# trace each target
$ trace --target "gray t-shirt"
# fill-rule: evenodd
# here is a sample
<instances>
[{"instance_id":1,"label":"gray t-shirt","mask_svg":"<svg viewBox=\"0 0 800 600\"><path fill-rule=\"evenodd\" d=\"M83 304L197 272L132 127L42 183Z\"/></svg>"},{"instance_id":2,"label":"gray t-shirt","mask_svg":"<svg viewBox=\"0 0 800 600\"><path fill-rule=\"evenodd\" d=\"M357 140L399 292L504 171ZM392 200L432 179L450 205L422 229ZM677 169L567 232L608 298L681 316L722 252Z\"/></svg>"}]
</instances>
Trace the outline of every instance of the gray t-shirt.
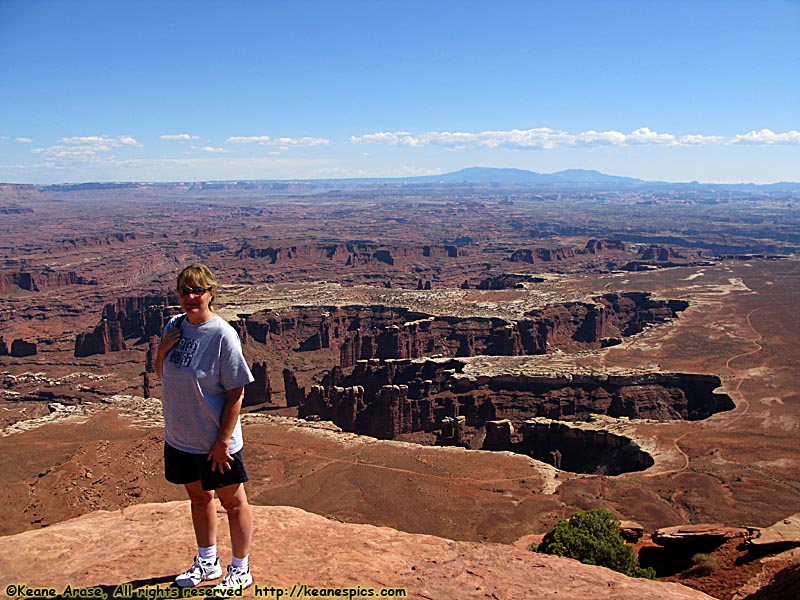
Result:
<instances>
[{"instance_id":1,"label":"gray t-shirt","mask_svg":"<svg viewBox=\"0 0 800 600\"><path fill-rule=\"evenodd\" d=\"M224 406L227 400L225 391L248 384L254 380L243 355L239 338L235 330L221 317L215 315L208 321L194 326L185 318L181 324L182 338L169 352L162 365L162 403L165 426L165 441L171 446L182 451L200 454L207 454L216 439ZM243 446L243 441L240 422L238 419L229 444L229 453L238 452ZM178 317L174 317L166 325L163 333L174 327Z\"/></svg>"}]
</instances>

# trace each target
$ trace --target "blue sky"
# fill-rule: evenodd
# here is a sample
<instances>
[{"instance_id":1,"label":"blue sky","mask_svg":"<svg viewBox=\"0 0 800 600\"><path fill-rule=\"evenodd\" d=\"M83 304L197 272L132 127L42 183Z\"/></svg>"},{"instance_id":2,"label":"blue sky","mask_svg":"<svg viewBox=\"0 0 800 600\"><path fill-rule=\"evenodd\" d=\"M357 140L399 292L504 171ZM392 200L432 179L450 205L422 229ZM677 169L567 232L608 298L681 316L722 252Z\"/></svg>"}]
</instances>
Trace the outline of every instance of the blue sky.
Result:
<instances>
[{"instance_id":1,"label":"blue sky","mask_svg":"<svg viewBox=\"0 0 800 600\"><path fill-rule=\"evenodd\" d=\"M800 181L800 0L583 0L542 1L474 0L265 0L261 1L145 0L0 0L0 181L34 183L97 181L176 181L234 179L291 179L434 174L472 166L514 167L547 173L570 168L596 169L610 174L669 181L744 182Z\"/></svg>"}]
</instances>

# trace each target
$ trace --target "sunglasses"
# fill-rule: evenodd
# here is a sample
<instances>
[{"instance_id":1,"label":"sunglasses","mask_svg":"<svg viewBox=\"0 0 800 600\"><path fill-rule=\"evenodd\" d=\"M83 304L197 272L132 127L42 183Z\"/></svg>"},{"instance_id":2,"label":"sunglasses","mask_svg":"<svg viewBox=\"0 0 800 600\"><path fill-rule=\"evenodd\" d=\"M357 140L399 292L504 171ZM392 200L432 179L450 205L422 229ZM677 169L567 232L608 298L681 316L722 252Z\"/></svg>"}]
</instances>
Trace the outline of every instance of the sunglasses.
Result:
<instances>
[{"instance_id":1,"label":"sunglasses","mask_svg":"<svg viewBox=\"0 0 800 600\"><path fill-rule=\"evenodd\" d=\"M192 294L198 296L212 289L211 287L206 288L204 287L192 287L182 286L178 291L181 296L186 296Z\"/></svg>"}]
</instances>

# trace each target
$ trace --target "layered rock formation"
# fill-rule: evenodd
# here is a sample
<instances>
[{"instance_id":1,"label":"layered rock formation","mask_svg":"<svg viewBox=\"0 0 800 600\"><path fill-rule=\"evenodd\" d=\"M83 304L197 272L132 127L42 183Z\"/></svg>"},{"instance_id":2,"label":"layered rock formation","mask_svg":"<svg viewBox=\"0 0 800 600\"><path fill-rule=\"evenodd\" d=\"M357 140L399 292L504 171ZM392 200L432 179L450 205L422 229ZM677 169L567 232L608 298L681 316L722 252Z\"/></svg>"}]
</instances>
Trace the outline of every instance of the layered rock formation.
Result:
<instances>
[{"instance_id":1,"label":"layered rock formation","mask_svg":"<svg viewBox=\"0 0 800 600\"><path fill-rule=\"evenodd\" d=\"M560 247L556 248L536 247L538 248L516 250L511 255L508 260L512 262L523 262L531 264L536 264L540 262L548 262L559 261L569 259L575 257L575 249L572 247Z\"/></svg>"},{"instance_id":2,"label":"layered rock formation","mask_svg":"<svg viewBox=\"0 0 800 600\"><path fill-rule=\"evenodd\" d=\"M800 564L795 563L778 572L766 585L751 595L747 596L744 600L784 600L788 598L797 597L797 590L800 589Z\"/></svg>"},{"instance_id":3,"label":"layered rock formation","mask_svg":"<svg viewBox=\"0 0 800 600\"><path fill-rule=\"evenodd\" d=\"M753 547L762 548L793 548L800 547L800 513L785 518L768 527L760 529L752 536L749 542Z\"/></svg>"},{"instance_id":4,"label":"layered rock formation","mask_svg":"<svg viewBox=\"0 0 800 600\"><path fill-rule=\"evenodd\" d=\"M560 271L587 268L594 272L610 270L638 258L638 254L619 241L592 238L585 246L531 246L515 232L508 240L496 234L505 227L497 222L486 223L473 235L463 235L454 239L442 238L440 231L428 232L421 220L446 218L448 222L454 217L449 207L433 209L430 214L424 209L411 219L403 219L403 233L376 241L372 238L333 242L304 242L282 241L282 237L251 238L237 244L227 244L225 251L235 256L240 268L249 274L238 282L277 282L289 277L295 278L311 270L338 281L374 283L379 278L384 285L407 288L421 284L425 290L429 280L432 288L453 287L466 280L472 286L492 273L499 264L513 262L522 270ZM325 238L330 238L330 226L339 220L328 211ZM365 236L373 236L375 229L371 226L367 231L358 227L348 230L348 237L360 230ZM468 202L469 208L461 206L454 209L458 212L470 212L478 206ZM475 213L458 217L461 222L471 221L476 217ZM286 218L271 211L264 211L272 219ZM253 278L249 275L268 271L267 275ZM300 220L296 220L285 228L290 231ZM416 233L409 235L408 223L412 225ZM499 245L487 242L489 238L499 241ZM310 236L305 229L299 239ZM347 218L353 213L349 210L342 217ZM363 216L364 212L361 206L357 213ZM432 238L438 243L427 243Z\"/></svg>"},{"instance_id":5,"label":"layered rock formation","mask_svg":"<svg viewBox=\"0 0 800 600\"><path fill-rule=\"evenodd\" d=\"M20 339L14 339L11 344L10 355L14 357L25 357L37 354L37 347L36 343Z\"/></svg>"},{"instance_id":6,"label":"layered rock formation","mask_svg":"<svg viewBox=\"0 0 800 600\"><path fill-rule=\"evenodd\" d=\"M0 207L10 211L2 214L20 214L16 212L9 212L17 208L20 212L34 212L29 206L23 207L15 203L20 202L26 204L41 199L41 195L38 187L31 184L16 184L0 183L0 200L3 204Z\"/></svg>"},{"instance_id":7,"label":"layered rock formation","mask_svg":"<svg viewBox=\"0 0 800 600\"><path fill-rule=\"evenodd\" d=\"M647 261L665 262L674 259L686 259L687 257L684 253L672 247L656 245L651 245L641 249L640 254L641 259Z\"/></svg>"},{"instance_id":8,"label":"layered rock formation","mask_svg":"<svg viewBox=\"0 0 800 600\"><path fill-rule=\"evenodd\" d=\"M363 398L364 390L362 386L344 387L335 386L326 390L323 386L314 385L298 404L303 406L302 410L306 416L315 415L330 415L330 420L334 422L345 431L352 432L356 431L355 422L360 410L364 408ZM393 417L388 415L389 420Z\"/></svg>"},{"instance_id":9,"label":"layered rock formation","mask_svg":"<svg viewBox=\"0 0 800 600\"><path fill-rule=\"evenodd\" d=\"M369 435L383 439L391 439L401 434L417 431L432 431L444 416L458 417L458 410L450 402L450 410L442 409L438 416L434 412L437 403L429 396L448 388L447 379L456 370L448 363L404 360L374 361L359 361L351 374L345 376L341 369L335 368L323 380L323 385L312 388L313 392L299 398L299 416L305 418L314 415L324 420L332 420L344 430ZM348 419L340 423L335 420L338 415L350 415L353 405L357 413L351 423ZM451 361L454 368L463 366L455 361Z\"/></svg>"},{"instance_id":10,"label":"layered rock formation","mask_svg":"<svg viewBox=\"0 0 800 600\"><path fill-rule=\"evenodd\" d=\"M299 386L295 376L291 370L284 368L282 372L283 377L286 400L287 407L293 407L298 406L305 401L305 388Z\"/></svg>"},{"instance_id":11,"label":"layered rock formation","mask_svg":"<svg viewBox=\"0 0 800 600\"><path fill-rule=\"evenodd\" d=\"M506 451L511 449L515 431L513 423L508 419L500 419L498 420L488 420L485 424L485 436L482 447L487 450ZM554 464L555 468L560 468L560 465Z\"/></svg>"},{"instance_id":12,"label":"layered rock formation","mask_svg":"<svg viewBox=\"0 0 800 600\"><path fill-rule=\"evenodd\" d=\"M653 458L634 441L625 436L615 434L600 428L577 427L572 424L548 420L539 419L526 421L521 428L522 441L513 444L510 436L505 448L486 448L490 449L507 449L526 454L560 469L572 472L612 475L628 472L645 470L654 464ZM489 438L489 428L487 423L487 441Z\"/></svg>"},{"instance_id":13,"label":"layered rock formation","mask_svg":"<svg viewBox=\"0 0 800 600\"><path fill-rule=\"evenodd\" d=\"M4 273L0 274L0 291L4 292L16 288L36 292L42 291L56 287L71 285L97 285L96 281L80 276L76 273L71 271L67 272L51 272L38 273L24 272Z\"/></svg>"},{"instance_id":14,"label":"layered rock formation","mask_svg":"<svg viewBox=\"0 0 800 600\"><path fill-rule=\"evenodd\" d=\"M308 307L285 311L262 311L246 317L246 329L253 339L269 346L272 338L278 338L300 351L312 351L326 348L339 347L341 368L349 368L362 359L392 359L415 358L437 354L456 357L483 355L523 355L542 354L555 349L570 351L603 347L609 340L640 332L646 325L667 321L686 308L686 302L654 300L646 293L631 292L622 294L608 294L595 298L593 302L575 302L549 306L529 312L523 319L512 321L498 318L434 316L401 308L378 306Z\"/></svg>"},{"instance_id":15,"label":"layered rock formation","mask_svg":"<svg viewBox=\"0 0 800 600\"><path fill-rule=\"evenodd\" d=\"M402 434L440 429L443 418L465 416L467 426L483 429L489 420L508 419L519 429L524 421L537 417L565 420L585 419L593 415L664 420L697 420L734 407L732 400L725 394L715 392L721 382L717 376L696 374L661 373L594 375L503 375L472 377L460 375L465 363L458 360L382 360L359 361L350 373L336 367L307 395L294 387L291 395L299 400L299 416L304 417L316 416L334 422L345 430L390 439ZM584 441L590 446L596 442Z\"/></svg>"},{"instance_id":16,"label":"layered rock formation","mask_svg":"<svg viewBox=\"0 0 800 600\"><path fill-rule=\"evenodd\" d=\"M456 245L387 245L369 242L360 242L329 244L304 244L278 247L268 246L260 247L249 242L240 248L236 254L237 258L264 259L267 263L277 265L330 262L352 267L362 266L377 263L393 266L400 263L427 258L441 259L456 258L467 255L468 251Z\"/></svg>"},{"instance_id":17,"label":"layered rock formation","mask_svg":"<svg viewBox=\"0 0 800 600\"><path fill-rule=\"evenodd\" d=\"M173 296L141 296L121 298L105 306L102 313L102 319L118 322L124 339L143 338L151 336L160 336L166 322L170 315L166 307L177 304L177 298Z\"/></svg>"},{"instance_id":18,"label":"layered rock formation","mask_svg":"<svg viewBox=\"0 0 800 600\"><path fill-rule=\"evenodd\" d=\"M641 248L637 260L631 261L621 268L625 270L632 271L638 271L653 268L661 268L685 265L699 262L699 256L694 252L692 256L685 250L676 248L672 246L668 246L652 244Z\"/></svg>"},{"instance_id":19,"label":"layered rock formation","mask_svg":"<svg viewBox=\"0 0 800 600\"><path fill-rule=\"evenodd\" d=\"M524 287L524 283L542 283L546 279L529 275L510 273L504 273L492 276L484 279L479 282L476 287L478 289L489 290L514 289ZM462 285L463 290L469 288L469 282L466 282L466 285Z\"/></svg>"},{"instance_id":20,"label":"layered rock formation","mask_svg":"<svg viewBox=\"0 0 800 600\"><path fill-rule=\"evenodd\" d=\"M75 357L85 357L97 354L104 354L126 349L123 335L122 324L118 321L111 321L104 319L95 328L91 333L83 333L76 336L74 351Z\"/></svg>"},{"instance_id":21,"label":"layered rock formation","mask_svg":"<svg viewBox=\"0 0 800 600\"><path fill-rule=\"evenodd\" d=\"M739 538L744 541L750 534L747 528L731 527L720 524L692 524L661 528L652 533L652 541L659 545L666 547L677 547L688 548L696 552L706 551L717 547L727 540Z\"/></svg>"},{"instance_id":22,"label":"layered rock formation","mask_svg":"<svg viewBox=\"0 0 800 600\"><path fill-rule=\"evenodd\" d=\"M588 254L599 254L607 250L626 251L627 247L625 243L619 240L597 239L589 239L583 251Z\"/></svg>"},{"instance_id":23,"label":"layered rock formation","mask_svg":"<svg viewBox=\"0 0 800 600\"><path fill-rule=\"evenodd\" d=\"M106 304L102 311L101 321L91 333L77 334L75 342L74 356L82 357L119 351L126 349L125 340L145 341L149 339L151 347L148 351L152 354L153 337L160 337L163 327L175 311L170 307L178 303L174 296L141 296L121 298L112 303ZM242 343L246 342L247 330L243 321L237 320L230 323L239 334ZM148 364L152 364L154 355L147 358Z\"/></svg>"},{"instance_id":24,"label":"layered rock formation","mask_svg":"<svg viewBox=\"0 0 800 600\"><path fill-rule=\"evenodd\" d=\"M254 361L251 366L251 371L255 380L251 383L245 386L245 393L243 402L243 406L251 406L266 403L272 403L272 390L266 361Z\"/></svg>"},{"instance_id":25,"label":"layered rock formation","mask_svg":"<svg viewBox=\"0 0 800 600\"><path fill-rule=\"evenodd\" d=\"M160 336L164 326L170 315L169 305L174 303L174 299L166 296L142 296L121 298L112 303L107 303L103 309L100 323L96 326L93 332L76 335L74 354L77 358L117 351L126 349L124 339L144 340L152 336Z\"/></svg>"},{"instance_id":26,"label":"layered rock formation","mask_svg":"<svg viewBox=\"0 0 800 600\"><path fill-rule=\"evenodd\" d=\"M132 241L137 239L137 234L134 232L121 232L105 235L83 236L62 239L58 251L69 251L79 249L91 248L99 246L109 246L114 244ZM152 238L154 234L150 233L143 237ZM50 252L55 251L52 248Z\"/></svg>"},{"instance_id":27,"label":"layered rock formation","mask_svg":"<svg viewBox=\"0 0 800 600\"><path fill-rule=\"evenodd\" d=\"M643 373L627 375L623 374L593 375L577 374L531 376L521 375L497 375L472 378L453 375L449 382L450 393L463 408L463 412L470 419L472 415L489 412L519 422L535 417L566 420L582 419L594 414L602 414L615 417L662 420L700 420L719 412L734 409L734 403L727 394L714 392L722 384L718 376L699 374L673 373ZM486 403L491 404L491 409L486 408Z\"/></svg>"}]
</instances>

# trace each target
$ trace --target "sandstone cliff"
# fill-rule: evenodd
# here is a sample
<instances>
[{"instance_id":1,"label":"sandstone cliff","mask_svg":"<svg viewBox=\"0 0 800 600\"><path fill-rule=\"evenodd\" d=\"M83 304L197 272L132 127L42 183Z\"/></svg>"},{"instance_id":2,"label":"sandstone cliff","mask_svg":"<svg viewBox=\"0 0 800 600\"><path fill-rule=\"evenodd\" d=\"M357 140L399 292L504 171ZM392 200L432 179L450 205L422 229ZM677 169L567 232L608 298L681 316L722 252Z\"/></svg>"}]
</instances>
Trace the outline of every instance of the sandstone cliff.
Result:
<instances>
[{"instance_id":1,"label":"sandstone cliff","mask_svg":"<svg viewBox=\"0 0 800 600\"><path fill-rule=\"evenodd\" d=\"M74 353L77 358L118 351L126 349L124 339L146 339L152 336L159 336L169 316L168 306L175 303L175 297L159 296L124 297L104 306L100 322L91 333L83 333L76 336Z\"/></svg>"},{"instance_id":2,"label":"sandstone cliff","mask_svg":"<svg viewBox=\"0 0 800 600\"><path fill-rule=\"evenodd\" d=\"M295 585L335 588L405 588L408 599L475 599L496 598L506 600L554 599L567 600L707 600L712 597L678 584L633 579L604 568L584 565L569 559L533 553L513 546L459 542L427 535L411 534L384 527L341 523L294 508L277 506L254 506L256 529L251 558L255 585L245 592L246 597L273 597L263 587L277 586L290 589ZM0 554L0 570L3 589L12 584L52 588L61 593L67 584L76 587L100 586L109 596L117 586L130 583L134 589L168 585L174 575L188 566L194 550L188 501L178 501L161 504L142 504L111 512L100 511L45 528L2 538L5 546L14 550ZM230 549L226 528L220 527L219 549L223 560L228 560Z\"/></svg>"},{"instance_id":3,"label":"sandstone cliff","mask_svg":"<svg viewBox=\"0 0 800 600\"><path fill-rule=\"evenodd\" d=\"M243 406L250 406L272 402L272 390L266 361L254 361L251 366L251 371L254 377L254 381L245 387L245 393L243 402Z\"/></svg>"},{"instance_id":4,"label":"sandstone cliff","mask_svg":"<svg viewBox=\"0 0 800 600\"><path fill-rule=\"evenodd\" d=\"M489 420L510 419L518 428L525 420L537 417L567 420L582 420L594 415L660 420L699 420L735 407L730 397L715 391L721 384L720 378L712 375L675 373L656 373L597 375L489 375L477 377L462 375L466 360L454 359L359 361L351 372L335 367L322 380L322 385L312 386L308 393L292 388L292 400L299 403L299 417L317 416L334 422L342 429L391 440L401 434L438 429L445 417L464 417L466 426L482 429Z\"/></svg>"},{"instance_id":5,"label":"sandstone cliff","mask_svg":"<svg viewBox=\"0 0 800 600\"><path fill-rule=\"evenodd\" d=\"M328 244L305 244L281 246L270 246L260 247L248 241L236 253L237 258L265 259L268 264L281 265L330 262L352 267L381 263L392 266L396 264L424 258L434 258L441 259L456 258L467 255L468 251L455 245L387 245L369 242Z\"/></svg>"},{"instance_id":6,"label":"sandstone cliff","mask_svg":"<svg viewBox=\"0 0 800 600\"><path fill-rule=\"evenodd\" d=\"M0 291L8 291L15 288L19 288L27 291L40 292L51 288L70 285L96 285L97 281L88 279L71 271L67 272L48 272L34 273L23 271L11 273L0 273Z\"/></svg>"},{"instance_id":7,"label":"sandstone cliff","mask_svg":"<svg viewBox=\"0 0 800 600\"><path fill-rule=\"evenodd\" d=\"M16 357L23 357L32 356L37 354L37 347L36 343L20 339L16 339L12 341L10 352L10 355Z\"/></svg>"},{"instance_id":8,"label":"sandstone cliff","mask_svg":"<svg viewBox=\"0 0 800 600\"><path fill-rule=\"evenodd\" d=\"M564 260L575 257L575 249L571 247L548 248L542 247L528 249L522 249L514 251L508 260L512 262L524 262L532 264L536 264L540 262L551 262Z\"/></svg>"},{"instance_id":9,"label":"sandstone cliff","mask_svg":"<svg viewBox=\"0 0 800 600\"><path fill-rule=\"evenodd\" d=\"M326 348L338 348L341 368L350 368L360 359L392 359L415 358L437 354L448 356L504 355L509 356L543 354L557 349L569 352L603 347L615 339L641 332L645 326L670 320L687 307L686 302L655 300L647 293L629 292L621 294L605 294L586 302L573 302L551 305L529 312L520 320L481 317L463 318L428 314L403 308L375 305L353 306L300 307L279 311L268 310L249 315L246 319L246 331L256 341L269 346L278 343L297 351L314 351Z\"/></svg>"},{"instance_id":10,"label":"sandstone cliff","mask_svg":"<svg viewBox=\"0 0 800 600\"><path fill-rule=\"evenodd\" d=\"M135 343L146 341L154 336L159 337L165 324L176 311L173 307L179 302L173 292L169 295L150 295L120 298L104 306L100 322L91 333L84 333L76 335L74 352L76 357L82 357L98 354L104 354L126 349L124 340L135 339ZM238 332L243 345L247 339L247 330L243 321L235 320L229 323Z\"/></svg>"},{"instance_id":11,"label":"sandstone cliff","mask_svg":"<svg viewBox=\"0 0 800 600\"><path fill-rule=\"evenodd\" d=\"M78 334L75 341L74 354L77 357L84 357L96 354L105 354L126 349L123 337L121 325L118 321L110 321L104 318L95 328L91 333Z\"/></svg>"}]
</instances>

